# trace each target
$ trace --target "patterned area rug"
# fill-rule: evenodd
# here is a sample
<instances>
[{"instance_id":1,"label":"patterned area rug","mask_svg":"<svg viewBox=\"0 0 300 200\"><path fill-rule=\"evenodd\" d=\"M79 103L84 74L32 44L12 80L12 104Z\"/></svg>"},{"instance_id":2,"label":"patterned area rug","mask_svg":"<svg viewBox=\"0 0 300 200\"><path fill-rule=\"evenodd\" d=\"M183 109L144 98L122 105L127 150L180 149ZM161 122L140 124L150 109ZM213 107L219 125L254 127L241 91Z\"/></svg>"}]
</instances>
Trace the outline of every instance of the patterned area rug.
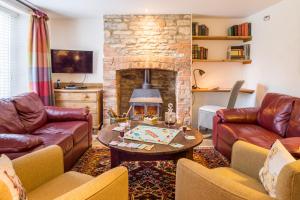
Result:
<instances>
[{"instance_id":1,"label":"patterned area rug","mask_svg":"<svg viewBox=\"0 0 300 200\"><path fill-rule=\"evenodd\" d=\"M121 164L129 169L129 191L131 199L140 200L164 200L175 199L175 183L176 165L171 161L149 161L143 162L138 161L134 162L124 162ZM109 149L96 147L93 147L88 150L81 158L73 168L72 170L93 176L97 176L110 169L110 153ZM202 147L194 150L194 160L199 163L209 168L228 166L229 164L228 160L225 158L218 152L211 147Z\"/></svg>"}]
</instances>

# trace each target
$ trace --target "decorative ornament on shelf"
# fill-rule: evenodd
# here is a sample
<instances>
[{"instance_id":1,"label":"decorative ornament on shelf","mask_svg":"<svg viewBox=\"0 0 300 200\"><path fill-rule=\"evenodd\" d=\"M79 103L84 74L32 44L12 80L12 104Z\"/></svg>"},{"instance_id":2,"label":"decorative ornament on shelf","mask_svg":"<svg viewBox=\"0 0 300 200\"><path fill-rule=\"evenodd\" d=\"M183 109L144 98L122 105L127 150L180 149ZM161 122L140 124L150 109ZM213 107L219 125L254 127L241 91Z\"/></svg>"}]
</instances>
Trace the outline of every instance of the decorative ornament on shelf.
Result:
<instances>
[{"instance_id":1,"label":"decorative ornament on shelf","mask_svg":"<svg viewBox=\"0 0 300 200\"><path fill-rule=\"evenodd\" d=\"M198 86L196 77L195 72L198 71L199 75L202 76L205 74L205 71L201 69L195 69L194 71L193 69L193 74L195 83L192 87L192 89L195 89L200 88Z\"/></svg>"},{"instance_id":2,"label":"decorative ornament on shelf","mask_svg":"<svg viewBox=\"0 0 300 200\"><path fill-rule=\"evenodd\" d=\"M177 113L173 112L173 105L174 104L170 103L168 105L168 112L165 112L165 122L169 128L170 125L174 125L176 122L176 114Z\"/></svg>"}]
</instances>

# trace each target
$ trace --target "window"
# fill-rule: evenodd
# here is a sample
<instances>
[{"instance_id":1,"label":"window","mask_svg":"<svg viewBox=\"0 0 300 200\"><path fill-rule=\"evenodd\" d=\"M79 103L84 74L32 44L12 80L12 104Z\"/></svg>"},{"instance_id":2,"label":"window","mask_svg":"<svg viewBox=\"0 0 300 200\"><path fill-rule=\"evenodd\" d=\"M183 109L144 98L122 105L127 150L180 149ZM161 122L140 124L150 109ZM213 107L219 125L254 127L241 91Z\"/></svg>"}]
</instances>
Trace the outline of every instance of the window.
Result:
<instances>
[{"instance_id":1,"label":"window","mask_svg":"<svg viewBox=\"0 0 300 200\"><path fill-rule=\"evenodd\" d=\"M14 30L15 20L16 14L4 8L0 7L0 98L7 97L11 96L12 84L12 76L14 68L14 56L15 52L14 35Z\"/></svg>"}]
</instances>

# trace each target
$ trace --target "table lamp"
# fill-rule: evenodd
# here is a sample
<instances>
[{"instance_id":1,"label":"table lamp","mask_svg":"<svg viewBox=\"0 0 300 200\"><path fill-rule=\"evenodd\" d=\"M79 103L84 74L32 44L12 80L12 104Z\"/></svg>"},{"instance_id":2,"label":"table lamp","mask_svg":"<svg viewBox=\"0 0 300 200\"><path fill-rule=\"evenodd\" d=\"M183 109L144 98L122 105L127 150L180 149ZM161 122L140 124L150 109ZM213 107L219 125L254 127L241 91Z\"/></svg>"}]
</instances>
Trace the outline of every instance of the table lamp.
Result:
<instances>
[{"instance_id":1,"label":"table lamp","mask_svg":"<svg viewBox=\"0 0 300 200\"><path fill-rule=\"evenodd\" d=\"M196 89L199 88L197 84L197 81L195 73L197 70L199 74L201 76L203 76L205 73L206 72L201 69L195 69L194 71L193 69L193 74L195 83L192 87L192 89Z\"/></svg>"}]
</instances>

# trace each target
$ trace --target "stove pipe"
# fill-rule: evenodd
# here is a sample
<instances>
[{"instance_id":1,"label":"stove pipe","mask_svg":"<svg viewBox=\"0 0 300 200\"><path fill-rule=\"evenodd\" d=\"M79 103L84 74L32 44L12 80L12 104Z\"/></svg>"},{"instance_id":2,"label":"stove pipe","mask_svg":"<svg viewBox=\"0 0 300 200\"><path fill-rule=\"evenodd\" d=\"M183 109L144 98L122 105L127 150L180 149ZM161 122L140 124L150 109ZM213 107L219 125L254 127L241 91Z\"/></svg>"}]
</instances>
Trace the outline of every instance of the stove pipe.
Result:
<instances>
[{"instance_id":1,"label":"stove pipe","mask_svg":"<svg viewBox=\"0 0 300 200\"><path fill-rule=\"evenodd\" d=\"M150 69L145 69L144 72L144 82L142 86L143 89L150 89L152 88L151 83L151 74Z\"/></svg>"}]
</instances>

